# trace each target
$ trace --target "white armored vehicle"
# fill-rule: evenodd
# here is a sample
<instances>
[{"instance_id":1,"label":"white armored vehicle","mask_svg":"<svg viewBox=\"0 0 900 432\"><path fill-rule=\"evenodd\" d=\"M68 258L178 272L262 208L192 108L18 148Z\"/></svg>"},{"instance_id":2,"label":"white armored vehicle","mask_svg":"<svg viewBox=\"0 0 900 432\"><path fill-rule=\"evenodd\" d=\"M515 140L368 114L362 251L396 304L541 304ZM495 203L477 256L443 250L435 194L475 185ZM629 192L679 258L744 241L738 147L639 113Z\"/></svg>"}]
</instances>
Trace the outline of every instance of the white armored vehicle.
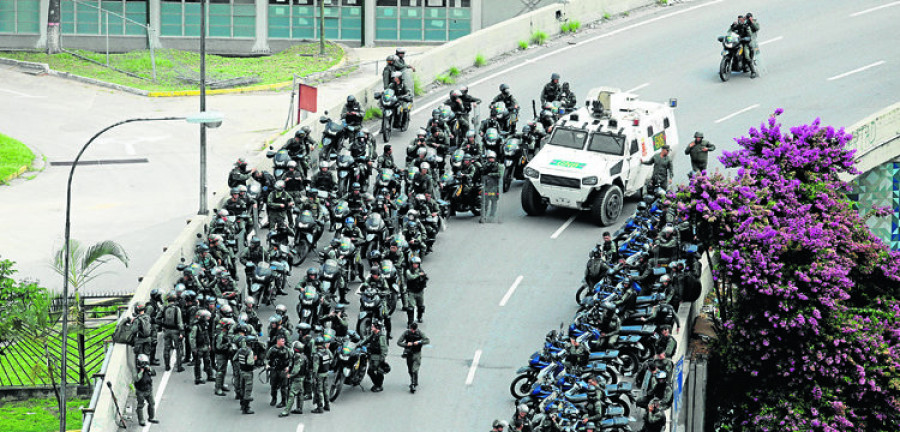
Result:
<instances>
[{"instance_id":1,"label":"white armored vehicle","mask_svg":"<svg viewBox=\"0 0 900 432\"><path fill-rule=\"evenodd\" d=\"M626 93L614 88L602 87L589 91L585 106L561 118L554 126L549 140L524 169L526 180L521 196L522 208L531 216L543 214L548 205L590 211L595 222L604 226L613 224L621 214L625 195L644 196L646 184L652 173L652 165L642 165L665 145L669 145L671 153L678 145L678 135L674 115L675 99L666 104L638 100L637 95Z\"/></svg>"}]
</instances>

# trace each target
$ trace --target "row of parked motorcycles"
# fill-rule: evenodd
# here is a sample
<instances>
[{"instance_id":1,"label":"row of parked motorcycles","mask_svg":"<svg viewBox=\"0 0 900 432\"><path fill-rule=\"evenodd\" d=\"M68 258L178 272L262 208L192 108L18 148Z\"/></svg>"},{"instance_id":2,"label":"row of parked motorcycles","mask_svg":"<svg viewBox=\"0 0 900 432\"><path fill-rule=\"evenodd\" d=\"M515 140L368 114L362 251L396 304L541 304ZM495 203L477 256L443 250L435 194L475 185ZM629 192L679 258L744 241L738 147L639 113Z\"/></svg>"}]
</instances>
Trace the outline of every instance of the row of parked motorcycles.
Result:
<instances>
[{"instance_id":1,"label":"row of parked motorcycles","mask_svg":"<svg viewBox=\"0 0 900 432\"><path fill-rule=\"evenodd\" d=\"M637 375L665 349L661 328L679 325L676 313L680 303L693 301L698 297L700 264L691 228L680 234L677 252L661 257L659 244L675 230L667 216L665 191L660 191L658 196L646 195L634 215L613 235L611 243L599 243L591 253L586 267L585 278L576 295L578 309L571 324L548 333L543 345L517 373L510 386L511 395L515 398L518 414L513 421L529 422L536 431L547 430L579 431L584 429L588 417L597 418L585 408L589 400L588 393L599 394L603 407L602 420L594 424L595 430L614 431L631 431L636 421L632 414L641 394L648 394L648 378ZM576 343L586 349L586 353L573 348Z\"/></svg>"}]
</instances>

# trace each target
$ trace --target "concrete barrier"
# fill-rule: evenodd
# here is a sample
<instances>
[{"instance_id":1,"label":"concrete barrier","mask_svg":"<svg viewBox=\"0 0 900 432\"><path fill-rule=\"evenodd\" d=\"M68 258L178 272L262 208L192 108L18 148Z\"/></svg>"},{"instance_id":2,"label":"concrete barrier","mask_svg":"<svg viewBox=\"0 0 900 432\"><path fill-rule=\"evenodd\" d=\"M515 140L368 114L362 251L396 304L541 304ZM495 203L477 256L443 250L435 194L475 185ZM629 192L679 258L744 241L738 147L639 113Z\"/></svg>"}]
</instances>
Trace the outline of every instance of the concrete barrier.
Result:
<instances>
[{"instance_id":1,"label":"concrete barrier","mask_svg":"<svg viewBox=\"0 0 900 432\"><path fill-rule=\"evenodd\" d=\"M894 159L900 156L900 103L896 103L860 121L847 130L855 137L847 146L856 150L857 168L862 174L881 164ZM857 176L843 176L842 180L849 181Z\"/></svg>"},{"instance_id":2,"label":"concrete barrier","mask_svg":"<svg viewBox=\"0 0 900 432\"><path fill-rule=\"evenodd\" d=\"M560 33L560 21L555 17L558 10L562 18L579 19L583 24L599 19L606 13L616 14L639 7L654 4L655 0L572 0L567 3L549 6L476 32L436 48L416 58L414 66L423 82L430 82L439 74L454 66L465 68L473 64L476 54L481 54L487 59L518 49L518 40L529 39L533 31L540 30L552 36ZM189 220L187 226L149 270L138 287L129 306L139 301L148 301L151 289L156 288L166 291L172 288L180 274L175 268L183 256L189 262L193 257L193 252L197 239L196 234L203 232L203 228L210 220L210 216L198 216ZM112 351L106 378L119 400L126 401L133 378L134 360L130 348L124 345L116 345ZM103 432L117 429L115 408L108 391L103 391L99 397L90 430ZM375 106L374 92L382 87L381 76L373 76L370 80L351 88L338 90L348 95L353 93L364 106ZM339 116L343 103L339 102L333 106L322 107L322 112L312 115L288 132L292 132L302 126L309 126L314 136L320 136L324 127L317 119L327 110L332 118ZM248 160L248 166L267 169L272 165L263 151ZM215 209L229 197L229 188L223 187L214 193ZM684 347L687 343L687 331L679 330L684 334L679 343L679 358L683 357ZM276 148L289 138L290 134L269 138ZM690 311L693 305L682 305Z\"/></svg>"}]
</instances>

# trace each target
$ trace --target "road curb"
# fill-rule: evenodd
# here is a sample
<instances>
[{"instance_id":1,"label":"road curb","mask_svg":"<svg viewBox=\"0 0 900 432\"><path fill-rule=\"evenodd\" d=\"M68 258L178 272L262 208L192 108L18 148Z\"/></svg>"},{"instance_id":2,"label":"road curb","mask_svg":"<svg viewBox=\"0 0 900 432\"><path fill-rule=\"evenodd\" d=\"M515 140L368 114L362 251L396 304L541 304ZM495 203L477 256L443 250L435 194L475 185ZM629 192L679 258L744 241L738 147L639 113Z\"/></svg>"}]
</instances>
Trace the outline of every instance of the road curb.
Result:
<instances>
[{"instance_id":1,"label":"road curb","mask_svg":"<svg viewBox=\"0 0 900 432\"><path fill-rule=\"evenodd\" d=\"M8 175L6 178L2 179L2 183L7 183L12 180L20 176L27 171L29 166L25 164L25 166L20 167L17 171L12 174Z\"/></svg>"},{"instance_id":2,"label":"road curb","mask_svg":"<svg viewBox=\"0 0 900 432\"><path fill-rule=\"evenodd\" d=\"M205 91L207 95L229 94L259 91L276 90L291 86L292 82L286 82L276 83L224 89L213 89ZM194 96L199 96L200 90L182 90L180 91L149 91L144 96L153 97L171 97Z\"/></svg>"}]
</instances>

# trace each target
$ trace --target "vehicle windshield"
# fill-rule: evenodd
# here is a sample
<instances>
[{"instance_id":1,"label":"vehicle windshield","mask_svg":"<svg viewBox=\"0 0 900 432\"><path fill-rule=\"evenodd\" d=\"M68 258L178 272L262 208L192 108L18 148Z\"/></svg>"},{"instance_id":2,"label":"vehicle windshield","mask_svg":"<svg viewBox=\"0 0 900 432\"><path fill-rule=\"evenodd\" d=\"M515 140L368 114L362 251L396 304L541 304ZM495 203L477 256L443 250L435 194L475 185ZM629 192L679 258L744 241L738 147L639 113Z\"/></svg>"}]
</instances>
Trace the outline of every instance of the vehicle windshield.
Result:
<instances>
[{"instance_id":1,"label":"vehicle windshield","mask_svg":"<svg viewBox=\"0 0 900 432\"><path fill-rule=\"evenodd\" d=\"M548 144L573 149L582 149L584 145L584 142L587 136L587 133L583 131L564 129L556 129L553 134Z\"/></svg>"},{"instance_id":2,"label":"vehicle windshield","mask_svg":"<svg viewBox=\"0 0 900 432\"><path fill-rule=\"evenodd\" d=\"M587 149L590 151L606 154L620 156L624 154L624 147L625 137L621 135L613 135L601 133L594 133L591 138Z\"/></svg>"}]
</instances>

